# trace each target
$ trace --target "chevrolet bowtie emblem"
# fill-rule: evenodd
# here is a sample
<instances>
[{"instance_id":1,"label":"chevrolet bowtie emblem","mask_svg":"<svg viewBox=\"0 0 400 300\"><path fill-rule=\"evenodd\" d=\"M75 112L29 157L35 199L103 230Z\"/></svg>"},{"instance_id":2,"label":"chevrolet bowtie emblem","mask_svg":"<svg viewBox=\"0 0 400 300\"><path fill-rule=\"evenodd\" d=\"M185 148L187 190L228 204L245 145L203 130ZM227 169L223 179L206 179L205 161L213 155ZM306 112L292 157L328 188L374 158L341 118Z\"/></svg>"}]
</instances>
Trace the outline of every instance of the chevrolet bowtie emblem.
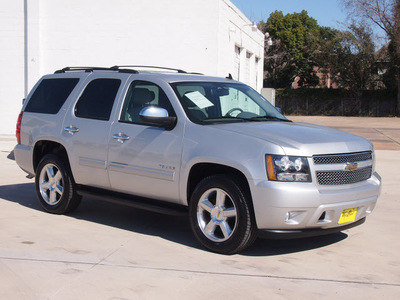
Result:
<instances>
[{"instance_id":1,"label":"chevrolet bowtie emblem","mask_svg":"<svg viewBox=\"0 0 400 300\"><path fill-rule=\"evenodd\" d=\"M347 162L345 168L346 171L354 171L358 168L358 164L356 162L352 163L351 162Z\"/></svg>"}]
</instances>

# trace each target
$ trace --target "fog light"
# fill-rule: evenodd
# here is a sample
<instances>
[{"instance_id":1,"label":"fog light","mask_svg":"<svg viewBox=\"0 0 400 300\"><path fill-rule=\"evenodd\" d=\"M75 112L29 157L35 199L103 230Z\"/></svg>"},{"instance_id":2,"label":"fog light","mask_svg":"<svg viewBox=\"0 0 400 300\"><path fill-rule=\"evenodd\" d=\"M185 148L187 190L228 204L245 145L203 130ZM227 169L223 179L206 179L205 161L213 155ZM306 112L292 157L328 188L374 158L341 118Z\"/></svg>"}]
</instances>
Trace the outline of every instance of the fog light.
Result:
<instances>
[{"instance_id":1,"label":"fog light","mask_svg":"<svg viewBox=\"0 0 400 300\"><path fill-rule=\"evenodd\" d=\"M293 224L291 225L299 224L303 219L305 215L305 211L290 211L286 213L285 218L285 222L288 224Z\"/></svg>"}]
</instances>

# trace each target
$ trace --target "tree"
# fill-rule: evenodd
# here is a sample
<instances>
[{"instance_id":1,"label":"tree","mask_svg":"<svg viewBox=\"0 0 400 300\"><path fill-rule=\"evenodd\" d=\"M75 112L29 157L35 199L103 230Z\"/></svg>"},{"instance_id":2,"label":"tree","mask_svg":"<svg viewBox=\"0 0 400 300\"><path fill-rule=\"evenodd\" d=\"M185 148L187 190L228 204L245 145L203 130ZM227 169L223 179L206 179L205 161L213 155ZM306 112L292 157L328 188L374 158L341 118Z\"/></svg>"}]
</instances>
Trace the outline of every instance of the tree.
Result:
<instances>
[{"instance_id":1,"label":"tree","mask_svg":"<svg viewBox=\"0 0 400 300\"><path fill-rule=\"evenodd\" d=\"M309 16L305 9L301 13L296 13L283 15L282 11L276 11L272 13L266 22L260 22L259 26L262 31L269 34L273 41L272 45L267 45L266 49L265 62L266 81L273 87L287 87L291 85L297 76L301 77L298 85L312 87L319 84L319 79L316 73L315 67L319 65L317 59L317 54L322 44L331 39L335 36L334 30L327 27L320 27L315 19Z\"/></svg>"},{"instance_id":2,"label":"tree","mask_svg":"<svg viewBox=\"0 0 400 300\"><path fill-rule=\"evenodd\" d=\"M353 20L355 19L364 21L377 26L386 34L390 41L389 50L390 56L396 72L398 93L397 94L397 113L400 113L400 0L342 0L348 10L349 14Z\"/></svg>"},{"instance_id":3,"label":"tree","mask_svg":"<svg viewBox=\"0 0 400 300\"><path fill-rule=\"evenodd\" d=\"M373 35L371 29L364 24L356 24L354 23L349 26L347 31L340 31L336 37L337 41L335 44L336 49L329 54L333 55L333 59L329 60L327 65L329 66L329 62L334 61L336 68L333 72L337 75L335 79L342 87L348 88L358 94L362 91L370 88L373 81L373 68L375 61L375 45L373 41ZM334 70L331 66L329 69Z\"/></svg>"},{"instance_id":4,"label":"tree","mask_svg":"<svg viewBox=\"0 0 400 300\"><path fill-rule=\"evenodd\" d=\"M358 104L360 114L361 112L361 99L362 91L373 88L375 77L373 70L375 65L375 45L373 41L373 34L371 28L364 24L356 24L354 23L348 26L348 30L344 31L337 31L331 43L326 43L324 48L320 55L320 60L324 60L325 70L332 76L332 80L339 84L339 86L347 89L353 96Z\"/></svg>"},{"instance_id":5,"label":"tree","mask_svg":"<svg viewBox=\"0 0 400 300\"><path fill-rule=\"evenodd\" d=\"M264 32L268 32L274 41L273 45L267 49L265 70L267 71L267 77L269 77L275 87L285 87L289 86L304 68L306 57L304 49L307 47L307 40L308 32L314 30L317 26L316 21L308 16L306 11L298 13L283 15L282 11L276 11L271 14L266 23L262 22L261 27Z\"/></svg>"}]
</instances>

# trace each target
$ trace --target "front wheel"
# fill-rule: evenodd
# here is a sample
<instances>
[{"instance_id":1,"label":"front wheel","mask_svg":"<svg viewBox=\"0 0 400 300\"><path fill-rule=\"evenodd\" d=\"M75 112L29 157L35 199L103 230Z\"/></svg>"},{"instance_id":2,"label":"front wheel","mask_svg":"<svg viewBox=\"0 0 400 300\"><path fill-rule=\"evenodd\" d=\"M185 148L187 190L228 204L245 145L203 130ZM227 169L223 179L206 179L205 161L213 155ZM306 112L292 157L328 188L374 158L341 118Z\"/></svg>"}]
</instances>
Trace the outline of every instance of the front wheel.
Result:
<instances>
[{"instance_id":1,"label":"front wheel","mask_svg":"<svg viewBox=\"0 0 400 300\"><path fill-rule=\"evenodd\" d=\"M256 237L256 227L250 204L250 200L244 189L235 178L228 175L215 175L203 179L197 186L192 195L189 207L191 226L196 237L204 247L212 251L225 254L234 254L250 246L254 241Z\"/></svg>"},{"instance_id":2,"label":"front wheel","mask_svg":"<svg viewBox=\"0 0 400 300\"><path fill-rule=\"evenodd\" d=\"M35 184L37 196L42 207L47 211L52 213L61 214L70 212L78 206L82 197L76 194L75 184L69 170L63 161L54 154L48 154L42 158L37 168L36 173Z\"/></svg>"}]
</instances>

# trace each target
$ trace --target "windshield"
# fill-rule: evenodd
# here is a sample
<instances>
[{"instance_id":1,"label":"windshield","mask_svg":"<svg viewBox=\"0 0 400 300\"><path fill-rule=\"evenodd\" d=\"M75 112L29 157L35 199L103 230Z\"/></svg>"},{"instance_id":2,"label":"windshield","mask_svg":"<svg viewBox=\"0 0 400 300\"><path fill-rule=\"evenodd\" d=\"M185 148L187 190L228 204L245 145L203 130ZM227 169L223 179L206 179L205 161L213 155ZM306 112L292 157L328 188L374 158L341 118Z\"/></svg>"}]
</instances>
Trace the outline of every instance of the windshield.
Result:
<instances>
[{"instance_id":1,"label":"windshield","mask_svg":"<svg viewBox=\"0 0 400 300\"><path fill-rule=\"evenodd\" d=\"M207 82L179 82L171 84L185 111L190 120L198 124L211 124L221 122L276 121L289 121L272 105L264 98L254 90L245 84L235 83Z\"/></svg>"}]
</instances>

